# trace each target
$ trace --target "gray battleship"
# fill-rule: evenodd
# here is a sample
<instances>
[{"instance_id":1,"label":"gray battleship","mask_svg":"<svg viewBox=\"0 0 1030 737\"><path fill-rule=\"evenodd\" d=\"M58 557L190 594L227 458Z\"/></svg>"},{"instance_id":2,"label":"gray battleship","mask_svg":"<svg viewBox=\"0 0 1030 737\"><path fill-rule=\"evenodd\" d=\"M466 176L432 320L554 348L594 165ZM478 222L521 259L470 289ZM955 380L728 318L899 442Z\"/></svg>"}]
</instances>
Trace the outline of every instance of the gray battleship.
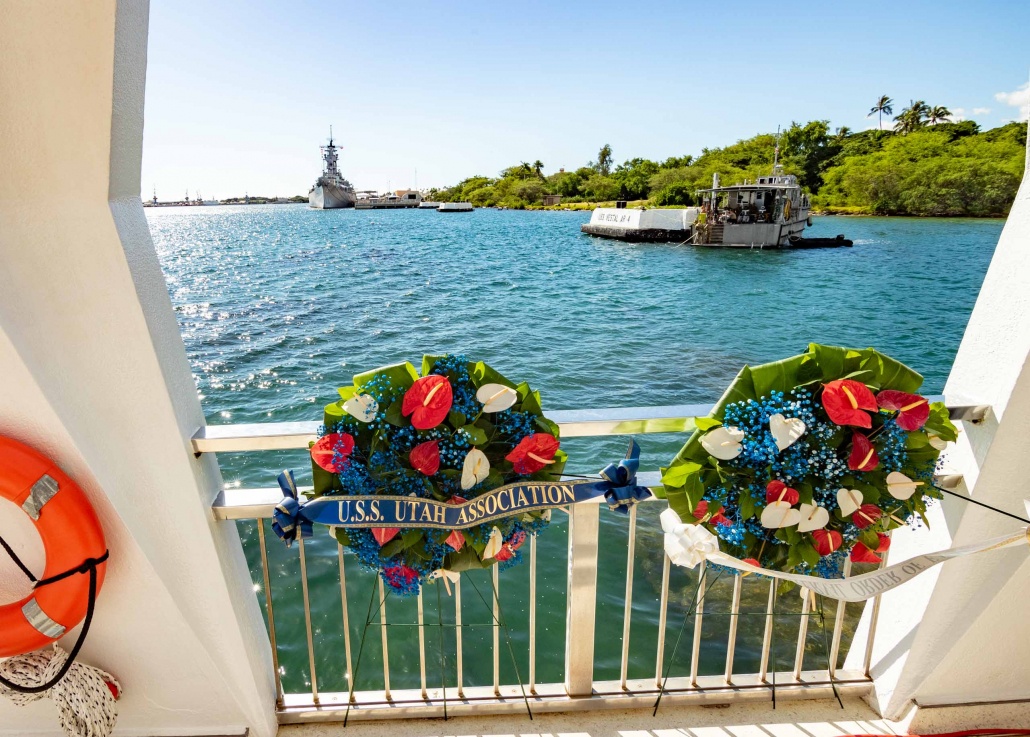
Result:
<instances>
[{"instance_id":1,"label":"gray battleship","mask_svg":"<svg viewBox=\"0 0 1030 737\"><path fill-rule=\"evenodd\" d=\"M325 166L322 174L317 180L309 192L309 206L318 209L333 209L354 207L356 199L355 191L349 181L342 177L337 167L338 158L337 149L333 141L331 128L328 146L321 147L323 161Z\"/></svg>"}]
</instances>

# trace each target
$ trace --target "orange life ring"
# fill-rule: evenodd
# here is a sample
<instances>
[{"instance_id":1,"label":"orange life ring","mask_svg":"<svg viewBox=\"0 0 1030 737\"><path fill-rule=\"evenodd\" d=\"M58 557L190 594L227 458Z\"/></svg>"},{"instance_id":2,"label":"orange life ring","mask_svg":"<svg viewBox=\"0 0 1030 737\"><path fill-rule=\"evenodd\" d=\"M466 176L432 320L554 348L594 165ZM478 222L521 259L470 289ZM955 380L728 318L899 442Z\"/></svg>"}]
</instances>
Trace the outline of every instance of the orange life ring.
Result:
<instances>
[{"instance_id":1,"label":"orange life ring","mask_svg":"<svg viewBox=\"0 0 1030 737\"><path fill-rule=\"evenodd\" d=\"M46 557L45 571L32 593L19 601L0 605L0 657L8 657L31 652L54 642L82 621L90 608L90 581L94 576L90 571L95 568L95 590L99 592L106 570L107 547L99 519L80 487L49 459L35 450L17 441L0 436L0 496L20 506L32 519L43 543Z\"/></svg>"}]
</instances>

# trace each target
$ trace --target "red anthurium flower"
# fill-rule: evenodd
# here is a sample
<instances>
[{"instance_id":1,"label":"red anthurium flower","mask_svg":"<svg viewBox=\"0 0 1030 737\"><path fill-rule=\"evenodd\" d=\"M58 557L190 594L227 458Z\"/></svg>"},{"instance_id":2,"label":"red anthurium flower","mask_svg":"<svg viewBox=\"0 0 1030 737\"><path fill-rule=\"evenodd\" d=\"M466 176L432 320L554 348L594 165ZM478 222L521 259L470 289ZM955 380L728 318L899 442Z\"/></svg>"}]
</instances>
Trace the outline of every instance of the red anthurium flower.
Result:
<instances>
[{"instance_id":1,"label":"red anthurium flower","mask_svg":"<svg viewBox=\"0 0 1030 737\"><path fill-rule=\"evenodd\" d=\"M831 421L838 425L851 425L866 428L871 428L871 418L868 412L877 410L877 404L876 399L872 392L862 383L854 380L843 379L830 382L824 385L822 396L823 406Z\"/></svg>"},{"instance_id":2,"label":"red anthurium flower","mask_svg":"<svg viewBox=\"0 0 1030 737\"><path fill-rule=\"evenodd\" d=\"M409 454L409 461L413 469L417 470L428 476L435 474L439 470L440 462L440 457L438 441L433 440L421 443L413 448Z\"/></svg>"},{"instance_id":3,"label":"red anthurium flower","mask_svg":"<svg viewBox=\"0 0 1030 737\"><path fill-rule=\"evenodd\" d=\"M876 506L872 504L863 504L852 516L852 522L860 529L864 529L877 521L882 515L882 511Z\"/></svg>"},{"instance_id":4,"label":"red anthurium flower","mask_svg":"<svg viewBox=\"0 0 1030 737\"><path fill-rule=\"evenodd\" d=\"M522 475L535 473L552 463L560 444L558 440L548 433L536 433L522 439L516 447L505 458L513 463L515 473Z\"/></svg>"},{"instance_id":5,"label":"red anthurium flower","mask_svg":"<svg viewBox=\"0 0 1030 737\"><path fill-rule=\"evenodd\" d=\"M723 514L724 508L720 507L719 511L718 511L712 516L711 521L715 524L729 527L733 525L732 521Z\"/></svg>"},{"instance_id":6,"label":"red anthurium flower","mask_svg":"<svg viewBox=\"0 0 1030 737\"><path fill-rule=\"evenodd\" d=\"M788 486L783 482L779 480L772 480L767 486L767 495L766 500L768 504L777 501L787 501L791 506L799 502L799 495L798 491Z\"/></svg>"},{"instance_id":7,"label":"red anthurium flower","mask_svg":"<svg viewBox=\"0 0 1030 737\"><path fill-rule=\"evenodd\" d=\"M861 542L856 542L850 553L850 560L857 563L880 563L882 559L877 556L875 552L871 550Z\"/></svg>"},{"instance_id":8,"label":"red anthurium flower","mask_svg":"<svg viewBox=\"0 0 1030 737\"><path fill-rule=\"evenodd\" d=\"M746 558L742 561L756 567L761 567L760 563L757 559L753 558Z\"/></svg>"},{"instance_id":9,"label":"red anthurium flower","mask_svg":"<svg viewBox=\"0 0 1030 737\"><path fill-rule=\"evenodd\" d=\"M501 562L511 559L516 551L522 546L526 538L526 534L523 530L514 534L502 547L494 559Z\"/></svg>"},{"instance_id":10,"label":"red anthurium flower","mask_svg":"<svg viewBox=\"0 0 1030 737\"><path fill-rule=\"evenodd\" d=\"M456 551L460 550L466 542L463 533L458 530L453 530L450 534L446 540L445 539L446 544Z\"/></svg>"},{"instance_id":11,"label":"red anthurium flower","mask_svg":"<svg viewBox=\"0 0 1030 737\"><path fill-rule=\"evenodd\" d=\"M881 553L885 552L889 549L891 542L891 538L887 534L883 533L877 533L879 540L879 544L875 552Z\"/></svg>"},{"instance_id":12,"label":"red anthurium flower","mask_svg":"<svg viewBox=\"0 0 1030 737\"><path fill-rule=\"evenodd\" d=\"M875 469L878 465L879 461L878 456L873 445L865 436L860 433L853 433L852 441L853 445L848 461L848 466L850 470L867 472Z\"/></svg>"},{"instance_id":13,"label":"red anthurium flower","mask_svg":"<svg viewBox=\"0 0 1030 737\"><path fill-rule=\"evenodd\" d=\"M338 473L346 467L348 458L353 450L355 443L354 437L347 433L333 433L325 435L313 444L310 450L311 457L318 466L332 473Z\"/></svg>"},{"instance_id":14,"label":"red anthurium flower","mask_svg":"<svg viewBox=\"0 0 1030 737\"><path fill-rule=\"evenodd\" d=\"M880 408L899 411L896 420L898 425L903 429L910 432L922 428L928 419L930 410L929 400L919 395L893 390L885 390L878 393L876 398Z\"/></svg>"},{"instance_id":15,"label":"red anthurium flower","mask_svg":"<svg viewBox=\"0 0 1030 737\"><path fill-rule=\"evenodd\" d=\"M383 546L401 532L399 528L376 527L371 529L373 536L381 548Z\"/></svg>"},{"instance_id":16,"label":"red anthurium flower","mask_svg":"<svg viewBox=\"0 0 1030 737\"><path fill-rule=\"evenodd\" d=\"M420 378L406 391L402 404L402 416L411 416L412 425L419 430L431 429L443 422L451 408L453 401L452 386L445 376L435 374Z\"/></svg>"},{"instance_id":17,"label":"red anthurium flower","mask_svg":"<svg viewBox=\"0 0 1030 737\"><path fill-rule=\"evenodd\" d=\"M456 551L460 550L463 546L465 542L465 538L462 532L458 530L453 530L444 542ZM453 495L446 503L454 505L466 503L466 499L457 495Z\"/></svg>"},{"instance_id":18,"label":"red anthurium flower","mask_svg":"<svg viewBox=\"0 0 1030 737\"><path fill-rule=\"evenodd\" d=\"M840 532L832 530L818 529L811 532L814 541L816 550L820 556L826 556L831 554L840 548L843 542L842 536Z\"/></svg>"},{"instance_id":19,"label":"red anthurium flower","mask_svg":"<svg viewBox=\"0 0 1030 737\"><path fill-rule=\"evenodd\" d=\"M700 500L693 511L693 516L700 521L705 521L706 516L711 523L731 527L732 523L723 513L726 509L720 505L716 511L710 512L709 504L707 500Z\"/></svg>"}]
</instances>

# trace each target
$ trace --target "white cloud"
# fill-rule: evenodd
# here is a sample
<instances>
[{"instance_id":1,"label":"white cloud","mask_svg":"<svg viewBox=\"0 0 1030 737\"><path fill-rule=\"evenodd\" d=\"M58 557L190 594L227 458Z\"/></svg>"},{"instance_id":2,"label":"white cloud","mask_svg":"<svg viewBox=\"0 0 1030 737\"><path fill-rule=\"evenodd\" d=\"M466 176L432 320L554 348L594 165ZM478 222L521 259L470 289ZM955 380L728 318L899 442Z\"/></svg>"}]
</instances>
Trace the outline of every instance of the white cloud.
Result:
<instances>
[{"instance_id":1,"label":"white cloud","mask_svg":"<svg viewBox=\"0 0 1030 737\"><path fill-rule=\"evenodd\" d=\"M967 120L967 111L963 108L952 108L951 113L950 122L961 122Z\"/></svg>"},{"instance_id":2,"label":"white cloud","mask_svg":"<svg viewBox=\"0 0 1030 737\"><path fill-rule=\"evenodd\" d=\"M991 113L991 109L986 107L975 107L971 110L973 115L986 115Z\"/></svg>"},{"instance_id":3,"label":"white cloud","mask_svg":"<svg viewBox=\"0 0 1030 737\"><path fill-rule=\"evenodd\" d=\"M995 95L995 99L1004 104L1018 109L1019 113L1017 117L1020 120L1027 120L1028 116L1027 108L1030 106L1030 81L1022 85L1012 92L1000 92Z\"/></svg>"}]
</instances>

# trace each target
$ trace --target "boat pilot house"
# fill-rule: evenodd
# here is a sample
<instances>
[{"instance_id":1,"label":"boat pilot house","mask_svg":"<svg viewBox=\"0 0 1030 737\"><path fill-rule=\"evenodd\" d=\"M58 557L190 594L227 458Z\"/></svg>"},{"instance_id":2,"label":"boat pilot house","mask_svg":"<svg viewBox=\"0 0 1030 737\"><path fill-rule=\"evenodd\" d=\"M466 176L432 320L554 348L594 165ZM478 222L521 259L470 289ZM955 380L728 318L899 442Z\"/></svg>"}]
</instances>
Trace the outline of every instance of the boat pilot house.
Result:
<instances>
[{"instance_id":1,"label":"boat pilot house","mask_svg":"<svg viewBox=\"0 0 1030 737\"><path fill-rule=\"evenodd\" d=\"M778 172L751 182L723 187L719 186L717 174L714 179L712 188L698 191L702 201L702 211L695 228L694 244L699 245L776 246L788 246L792 237L799 239L807 223L810 204L808 197L801 189L795 176Z\"/></svg>"}]
</instances>

